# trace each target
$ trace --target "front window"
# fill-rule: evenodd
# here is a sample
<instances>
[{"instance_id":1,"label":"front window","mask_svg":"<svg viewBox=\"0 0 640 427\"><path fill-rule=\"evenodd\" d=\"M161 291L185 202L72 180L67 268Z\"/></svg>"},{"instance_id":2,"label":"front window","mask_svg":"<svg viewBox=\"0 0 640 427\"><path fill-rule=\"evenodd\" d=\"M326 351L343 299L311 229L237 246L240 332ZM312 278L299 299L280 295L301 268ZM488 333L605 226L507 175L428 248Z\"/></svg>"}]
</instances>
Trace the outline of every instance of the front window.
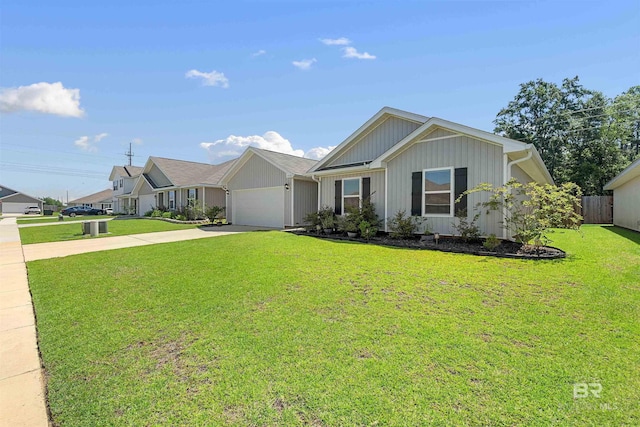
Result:
<instances>
[{"instance_id":1,"label":"front window","mask_svg":"<svg viewBox=\"0 0 640 427\"><path fill-rule=\"evenodd\" d=\"M453 168L447 168L443 169L424 170L424 215L443 216L453 216L453 200L452 184L453 180L452 176L453 172Z\"/></svg>"},{"instance_id":2,"label":"front window","mask_svg":"<svg viewBox=\"0 0 640 427\"><path fill-rule=\"evenodd\" d=\"M167 207L171 210L174 210L175 208L175 191L169 191L168 194L168 200L169 206Z\"/></svg>"},{"instance_id":3,"label":"front window","mask_svg":"<svg viewBox=\"0 0 640 427\"><path fill-rule=\"evenodd\" d=\"M120 179L119 183L119 187L122 188L123 186L123 179Z\"/></svg>"},{"instance_id":4,"label":"front window","mask_svg":"<svg viewBox=\"0 0 640 427\"><path fill-rule=\"evenodd\" d=\"M188 189L187 196L189 206L193 206L194 205L196 200L197 200L197 189Z\"/></svg>"},{"instance_id":5,"label":"front window","mask_svg":"<svg viewBox=\"0 0 640 427\"><path fill-rule=\"evenodd\" d=\"M117 190L118 188L118 182L117 180L113 182L113 190Z\"/></svg>"},{"instance_id":6,"label":"front window","mask_svg":"<svg viewBox=\"0 0 640 427\"><path fill-rule=\"evenodd\" d=\"M360 178L355 179L347 179L343 180L343 215L347 212L349 208L360 208L360 199L361 191Z\"/></svg>"}]
</instances>

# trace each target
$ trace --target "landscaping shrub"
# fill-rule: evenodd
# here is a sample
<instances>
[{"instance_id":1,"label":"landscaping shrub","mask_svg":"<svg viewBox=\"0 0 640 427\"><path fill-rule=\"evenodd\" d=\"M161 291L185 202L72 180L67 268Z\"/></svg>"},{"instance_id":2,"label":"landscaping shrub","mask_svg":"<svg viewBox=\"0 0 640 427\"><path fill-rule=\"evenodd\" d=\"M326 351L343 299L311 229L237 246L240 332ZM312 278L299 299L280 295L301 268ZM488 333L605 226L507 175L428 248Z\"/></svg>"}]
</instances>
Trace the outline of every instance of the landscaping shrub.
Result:
<instances>
[{"instance_id":1,"label":"landscaping shrub","mask_svg":"<svg viewBox=\"0 0 640 427\"><path fill-rule=\"evenodd\" d=\"M149 210L145 212L144 215L146 217L151 217L154 211L155 210Z\"/></svg>"},{"instance_id":2,"label":"landscaping shrub","mask_svg":"<svg viewBox=\"0 0 640 427\"><path fill-rule=\"evenodd\" d=\"M505 216L501 226L509 231L516 241L524 245L532 244L536 247L546 244L551 240L547 236L551 228L564 228L578 230L582 218L577 212L581 206L581 189L575 183L566 183L561 186L532 182L523 184L512 178L505 186L495 187L487 183L480 184L474 188L463 193L458 199L459 200L465 195L477 192L489 192L489 200L476 204L476 208L480 207L486 209L487 214L491 211L505 212Z\"/></svg>"},{"instance_id":3,"label":"landscaping shrub","mask_svg":"<svg viewBox=\"0 0 640 427\"><path fill-rule=\"evenodd\" d=\"M318 230L322 228L322 225L320 217L318 212L311 212L306 215L305 216L303 222L304 220L305 227L307 231L320 231Z\"/></svg>"},{"instance_id":4,"label":"landscaping shrub","mask_svg":"<svg viewBox=\"0 0 640 427\"><path fill-rule=\"evenodd\" d=\"M151 214L150 216L154 218L157 218L162 217L163 212L159 209L154 209Z\"/></svg>"},{"instance_id":5,"label":"landscaping shrub","mask_svg":"<svg viewBox=\"0 0 640 427\"><path fill-rule=\"evenodd\" d=\"M367 221L363 221L359 223L360 234L361 236L368 241L372 238L376 236L378 229L377 225L372 224Z\"/></svg>"},{"instance_id":6,"label":"landscaping shrub","mask_svg":"<svg viewBox=\"0 0 640 427\"><path fill-rule=\"evenodd\" d=\"M415 234L424 220L421 217L407 216L405 210L399 210L391 219L390 217L388 224L390 237L396 239L408 239L413 238Z\"/></svg>"},{"instance_id":7,"label":"landscaping shrub","mask_svg":"<svg viewBox=\"0 0 640 427\"><path fill-rule=\"evenodd\" d=\"M492 234L487 237L483 243L483 246L490 251L494 251L501 243L500 239L497 238L495 234Z\"/></svg>"},{"instance_id":8,"label":"landscaping shrub","mask_svg":"<svg viewBox=\"0 0 640 427\"><path fill-rule=\"evenodd\" d=\"M169 211L165 212L162 213L162 218L166 218L169 219L173 218L173 213Z\"/></svg>"},{"instance_id":9,"label":"landscaping shrub","mask_svg":"<svg viewBox=\"0 0 640 427\"><path fill-rule=\"evenodd\" d=\"M320 222L320 224L323 229L333 229L335 226L335 214L333 208L328 206L324 206L318 211L318 215Z\"/></svg>"},{"instance_id":10,"label":"landscaping shrub","mask_svg":"<svg viewBox=\"0 0 640 427\"><path fill-rule=\"evenodd\" d=\"M480 236L480 230L476 222L480 216L480 212L476 212L470 221L468 217L467 209L461 209L455 214L456 220L452 223L452 227L457 231L456 235L458 235L466 242L478 240Z\"/></svg>"},{"instance_id":11,"label":"landscaping shrub","mask_svg":"<svg viewBox=\"0 0 640 427\"><path fill-rule=\"evenodd\" d=\"M204 215L208 218L210 222L214 223L216 220L221 219L220 216L226 209L225 207L217 206L210 206L205 209Z\"/></svg>"}]
</instances>

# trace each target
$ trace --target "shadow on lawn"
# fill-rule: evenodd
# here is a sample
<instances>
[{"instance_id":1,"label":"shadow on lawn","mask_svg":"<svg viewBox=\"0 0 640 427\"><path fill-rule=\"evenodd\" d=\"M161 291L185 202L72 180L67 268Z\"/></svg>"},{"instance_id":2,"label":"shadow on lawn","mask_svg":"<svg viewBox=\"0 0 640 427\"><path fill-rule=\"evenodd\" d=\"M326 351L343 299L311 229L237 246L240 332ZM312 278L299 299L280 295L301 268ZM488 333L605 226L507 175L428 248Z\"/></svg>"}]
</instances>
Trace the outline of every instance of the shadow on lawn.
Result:
<instances>
[{"instance_id":1,"label":"shadow on lawn","mask_svg":"<svg viewBox=\"0 0 640 427\"><path fill-rule=\"evenodd\" d=\"M633 242L640 245L640 232L612 225L601 225L600 227L605 230L612 232Z\"/></svg>"}]
</instances>

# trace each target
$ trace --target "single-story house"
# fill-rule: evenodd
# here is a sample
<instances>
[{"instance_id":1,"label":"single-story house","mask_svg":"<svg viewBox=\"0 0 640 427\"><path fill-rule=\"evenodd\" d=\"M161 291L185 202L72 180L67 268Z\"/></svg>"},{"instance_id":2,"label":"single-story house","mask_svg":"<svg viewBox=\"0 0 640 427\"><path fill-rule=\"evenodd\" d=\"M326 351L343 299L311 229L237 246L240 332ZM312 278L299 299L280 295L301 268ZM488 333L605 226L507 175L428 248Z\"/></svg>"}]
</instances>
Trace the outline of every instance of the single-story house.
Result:
<instances>
[{"instance_id":1,"label":"single-story house","mask_svg":"<svg viewBox=\"0 0 640 427\"><path fill-rule=\"evenodd\" d=\"M132 214L137 213L138 209L136 197L132 196L132 190L142 171L142 167L129 165L124 166L113 166L109 179L113 184L112 197L112 208L115 213L123 213Z\"/></svg>"},{"instance_id":2,"label":"single-story house","mask_svg":"<svg viewBox=\"0 0 640 427\"><path fill-rule=\"evenodd\" d=\"M245 151L232 165L220 179L220 184L227 194L226 205L227 219L234 224L275 227L279 228L302 225L305 217L308 213L318 211L317 198L318 184L306 172L317 163L317 161L300 157L252 147L248 147Z\"/></svg>"},{"instance_id":3,"label":"single-story house","mask_svg":"<svg viewBox=\"0 0 640 427\"><path fill-rule=\"evenodd\" d=\"M103 210L105 209L112 208L113 196L113 192L110 188L102 191L86 196L68 202L68 206L84 206Z\"/></svg>"},{"instance_id":4,"label":"single-story house","mask_svg":"<svg viewBox=\"0 0 640 427\"><path fill-rule=\"evenodd\" d=\"M487 198L487 194L475 193L455 202L459 195L481 183L489 183L500 187L513 176L522 182L554 183L535 146L434 117L428 117L388 107L384 107L309 170L306 175L319 183L318 206L329 205L339 215L344 214L347 207L359 205L368 196L375 205L377 214L384 222L384 231L389 229L388 219L401 210L408 215L424 217L431 231L443 234L454 234L453 224L456 211L467 208L469 218L476 203ZM507 236L500 226L501 216L497 211L481 217L478 224L483 235Z\"/></svg>"},{"instance_id":5,"label":"single-story house","mask_svg":"<svg viewBox=\"0 0 640 427\"><path fill-rule=\"evenodd\" d=\"M220 183L220 177L234 164L235 159L218 165L186 161L152 156L148 159L132 189L130 196L137 201L137 215L142 215L147 211L157 208L174 210L192 203L199 205L204 209L211 206L226 206L226 194Z\"/></svg>"},{"instance_id":6,"label":"single-story house","mask_svg":"<svg viewBox=\"0 0 640 427\"><path fill-rule=\"evenodd\" d=\"M638 231L640 231L640 159L638 159L630 165L608 183L604 186L604 190L613 190L613 223L618 226Z\"/></svg>"},{"instance_id":7,"label":"single-story house","mask_svg":"<svg viewBox=\"0 0 640 427\"><path fill-rule=\"evenodd\" d=\"M43 208L43 200L37 198L4 186L0 186L0 213L7 214L11 213L16 214L23 214L26 208L33 206L38 206L42 212Z\"/></svg>"}]
</instances>

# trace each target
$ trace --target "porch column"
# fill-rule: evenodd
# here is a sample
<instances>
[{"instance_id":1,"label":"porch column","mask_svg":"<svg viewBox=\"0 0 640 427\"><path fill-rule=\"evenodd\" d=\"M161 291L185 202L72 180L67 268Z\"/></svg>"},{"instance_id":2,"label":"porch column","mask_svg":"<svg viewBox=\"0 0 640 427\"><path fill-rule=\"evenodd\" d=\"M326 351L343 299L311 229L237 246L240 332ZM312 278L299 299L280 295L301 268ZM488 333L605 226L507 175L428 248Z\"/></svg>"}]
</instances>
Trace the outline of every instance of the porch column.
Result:
<instances>
[{"instance_id":1,"label":"porch column","mask_svg":"<svg viewBox=\"0 0 640 427\"><path fill-rule=\"evenodd\" d=\"M205 201L206 195L205 188L203 185L202 190L202 205L203 213L206 209L206 206Z\"/></svg>"}]
</instances>

